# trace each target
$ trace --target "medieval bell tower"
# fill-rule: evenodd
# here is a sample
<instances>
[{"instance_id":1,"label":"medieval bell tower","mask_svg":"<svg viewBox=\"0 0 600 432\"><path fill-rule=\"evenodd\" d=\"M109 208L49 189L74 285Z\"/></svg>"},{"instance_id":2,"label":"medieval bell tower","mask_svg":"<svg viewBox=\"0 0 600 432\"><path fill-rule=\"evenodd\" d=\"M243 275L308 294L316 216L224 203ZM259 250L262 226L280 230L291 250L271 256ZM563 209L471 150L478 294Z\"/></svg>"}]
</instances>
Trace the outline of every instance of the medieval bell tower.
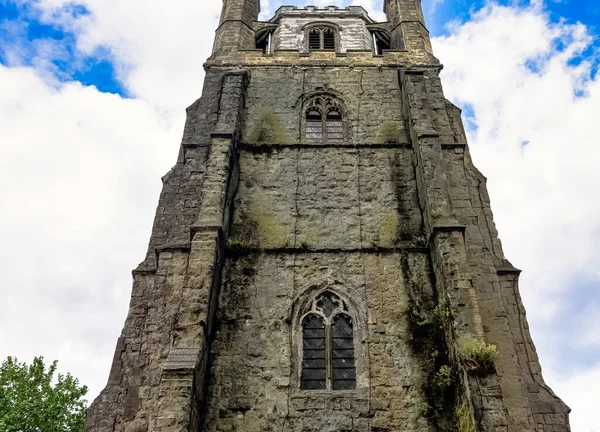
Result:
<instances>
[{"instance_id":1,"label":"medieval bell tower","mask_svg":"<svg viewBox=\"0 0 600 432\"><path fill-rule=\"evenodd\" d=\"M518 289L519 272L504 257L494 224L484 178L472 164L459 109L444 98L439 76L441 65L433 55L419 0L385 0L386 22L374 22L363 8L282 7L266 22L258 21L259 0L225 0L212 56L207 61L203 94L188 110L178 162L165 177L147 256L136 270L129 314L117 345L108 385L89 409L86 430L92 432L263 432L398 432L421 431L568 432L568 409L544 382Z\"/></svg>"}]
</instances>

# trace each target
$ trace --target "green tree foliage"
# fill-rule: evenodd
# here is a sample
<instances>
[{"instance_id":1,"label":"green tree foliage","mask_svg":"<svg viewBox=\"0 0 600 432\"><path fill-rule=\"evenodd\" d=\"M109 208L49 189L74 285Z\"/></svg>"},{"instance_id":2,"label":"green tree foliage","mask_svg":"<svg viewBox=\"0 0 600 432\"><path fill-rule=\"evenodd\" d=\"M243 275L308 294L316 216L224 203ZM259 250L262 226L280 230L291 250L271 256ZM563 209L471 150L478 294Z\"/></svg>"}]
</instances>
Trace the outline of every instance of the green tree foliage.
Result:
<instances>
[{"instance_id":1,"label":"green tree foliage","mask_svg":"<svg viewBox=\"0 0 600 432\"><path fill-rule=\"evenodd\" d=\"M30 365L19 363L16 358L8 357L2 364L0 368L0 432L82 432L84 426L86 405L87 401L83 399L88 390L86 386L80 386L79 381L70 375L56 374L57 364L55 360L47 370L42 357L36 357Z\"/></svg>"}]
</instances>

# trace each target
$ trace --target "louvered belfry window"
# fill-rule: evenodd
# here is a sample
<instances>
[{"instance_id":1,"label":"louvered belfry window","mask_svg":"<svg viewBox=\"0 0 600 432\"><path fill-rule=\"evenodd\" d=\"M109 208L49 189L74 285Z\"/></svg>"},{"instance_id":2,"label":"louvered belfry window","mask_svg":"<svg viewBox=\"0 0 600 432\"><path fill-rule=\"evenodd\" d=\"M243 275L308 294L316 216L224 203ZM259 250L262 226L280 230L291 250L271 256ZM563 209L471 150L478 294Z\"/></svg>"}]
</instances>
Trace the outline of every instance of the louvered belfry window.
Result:
<instances>
[{"instance_id":1,"label":"louvered belfry window","mask_svg":"<svg viewBox=\"0 0 600 432\"><path fill-rule=\"evenodd\" d=\"M308 390L354 390L356 386L356 376L353 321L344 302L335 294L328 292L324 292L314 299L302 320L302 352L301 389Z\"/></svg>"},{"instance_id":2,"label":"louvered belfry window","mask_svg":"<svg viewBox=\"0 0 600 432\"><path fill-rule=\"evenodd\" d=\"M319 144L342 144L344 140L344 128L341 108L337 102L331 98L327 97L317 97L309 105L306 111L306 139L308 143Z\"/></svg>"},{"instance_id":3,"label":"louvered belfry window","mask_svg":"<svg viewBox=\"0 0 600 432\"><path fill-rule=\"evenodd\" d=\"M312 27L308 32L308 45L310 51L315 50L336 51L336 35L335 30L329 27Z\"/></svg>"}]
</instances>

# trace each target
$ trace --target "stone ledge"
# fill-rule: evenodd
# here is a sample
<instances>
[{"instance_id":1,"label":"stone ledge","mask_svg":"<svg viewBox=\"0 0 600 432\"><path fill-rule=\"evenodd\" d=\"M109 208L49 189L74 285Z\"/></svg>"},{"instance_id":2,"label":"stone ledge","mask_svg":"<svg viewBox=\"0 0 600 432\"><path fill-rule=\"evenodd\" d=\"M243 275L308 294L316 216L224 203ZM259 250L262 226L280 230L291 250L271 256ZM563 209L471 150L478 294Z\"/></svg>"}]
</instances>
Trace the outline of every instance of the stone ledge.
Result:
<instances>
[{"instance_id":1,"label":"stone ledge","mask_svg":"<svg viewBox=\"0 0 600 432\"><path fill-rule=\"evenodd\" d=\"M294 248L290 247L284 248L262 248L257 247L253 248L249 248L247 252L236 254L230 254L229 256L233 255L238 256L264 253L265 254L338 254L357 253L380 254L418 253L429 253L429 248L425 247L408 247L386 248L322 248L318 249L302 248Z\"/></svg>"},{"instance_id":2,"label":"stone ledge","mask_svg":"<svg viewBox=\"0 0 600 432\"><path fill-rule=\"evenodd\" d=\"M417 130L417 135L419 139L426 138L438 138L441 136L440 135L437 131L433 130Z\"/></svg>"},{"instance_id":3,"label":"stone ledge","mask_svg":"<svg viewBox=\"0 0 600 432\"><path fill-rule=\"evenodd\" d=\"M275 144L255 145L244 143L239 144L239 149L258 153L267 152L281 148L282 149L330 149L335 148L356 149L360 149L364 148L368 149L372 148L379 149L384 148L389 149L387 148L412 149L412 144L407 142L408 143L397 143L375 144L309 144L298 143L294 144Z\"/></svg>"},{"instance_id":4,"label":"stone ledge","mask_svg":"<svg viewBox=\"0 0 600 432\"><path fill-rule=\"evenodd\" d=\"M171 349L163 367L163 371L187 371L194 370L201 355L201 348L197 347L198 348L175 348Z\"/></svg>"},{"instance_id":5,"label":"stone ledge","mask_svg":"<svg viewBox=\"0 0 600 432\"><path fill-rule=\"evenodd\" d=\"M432 244L436 236L441 233L454 232L459 232L464 235L466 231L466 225L450 224L448 225L436 225L432 227L431 232L428 239L428 244Z\"/></svg>"},{"instance_id":6,"label":"stone ledge","mask_svg":"<svg viewBox=\"0 0 600 432\"><path fill-rule=\"evenodd\" d=\"M441 144L442 149L457 149L455 148L463 149L467 147L467 144L465 143L450 143L448 144Z\"/></svg>"},{"instance_id":7,"label":"stone ledge","mask_svg":"<svg viewBox=\"0 0 600 432\"><path fill-rule=\"evenodd\" d=\"M206 223L208 224L197 224L190 226L190 231L192 236L192 238L195 233L202 232L218 232L216 233L222 232L223 228L222 225L216 224L210 224Z\"/></svg>"},{"instance_id":8,"label":"stone ledge","mask_svg":"<svg viewBox=\"0 0 600 432\"><path fill-rule=\"evenodd\" d=\"M211 144L209 143L182 143L182 147L186 149L209 148Z\"/></svg>"},{"instance_id":9,"label":"stone ledge","mask_svg":"<svg viewBox=\"0 0 600 432\"><path fill-rule=\"evenodd\" d=\"M453 231L465 232L466 230L466 226L464 225L437 225L432 228L432 235L441 232L455 232Z\"/></svg>"}]
</instances>

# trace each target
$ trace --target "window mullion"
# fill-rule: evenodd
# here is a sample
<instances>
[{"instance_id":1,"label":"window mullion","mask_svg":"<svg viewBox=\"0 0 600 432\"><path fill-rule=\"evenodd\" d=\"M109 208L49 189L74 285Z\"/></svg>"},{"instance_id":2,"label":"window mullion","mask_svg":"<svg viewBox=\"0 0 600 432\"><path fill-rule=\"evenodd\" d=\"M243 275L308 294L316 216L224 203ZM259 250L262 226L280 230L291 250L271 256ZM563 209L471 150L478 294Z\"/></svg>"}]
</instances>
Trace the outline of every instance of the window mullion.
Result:
<instances>
[{"instance_id":1,"label":"window mullion","mask_svg":"<svg viewBox=\"0 0 600 432\"><path fill-rule=\"evenodd\" d=\"M324 107L322 114L322 130L323 132L322 141L325 145L328 141L328 137L327 122L327 115L326 110Z\"/></svg>"},{"instance_id":2,"label":"window mullion","mask_svg":"<svg viewBox=\"0 0 600 432\"><path fill-rule=\"evenodd\" d=\"M332 388L332 373L333 375L332 366L332 350L331 327L331 323L328 318L325 322L326 349L326 389L331 392Z\"/></svg>"},{"instance_id":3,"label":"window mullion","mask_svg":"<svg viewBox=\"0 0 600 432\"><path fill-rule=\"evenodd\" d=\"M320 30L320 49L323 50L324 48L324 30Z\"/></svg>"}]
</instances>

